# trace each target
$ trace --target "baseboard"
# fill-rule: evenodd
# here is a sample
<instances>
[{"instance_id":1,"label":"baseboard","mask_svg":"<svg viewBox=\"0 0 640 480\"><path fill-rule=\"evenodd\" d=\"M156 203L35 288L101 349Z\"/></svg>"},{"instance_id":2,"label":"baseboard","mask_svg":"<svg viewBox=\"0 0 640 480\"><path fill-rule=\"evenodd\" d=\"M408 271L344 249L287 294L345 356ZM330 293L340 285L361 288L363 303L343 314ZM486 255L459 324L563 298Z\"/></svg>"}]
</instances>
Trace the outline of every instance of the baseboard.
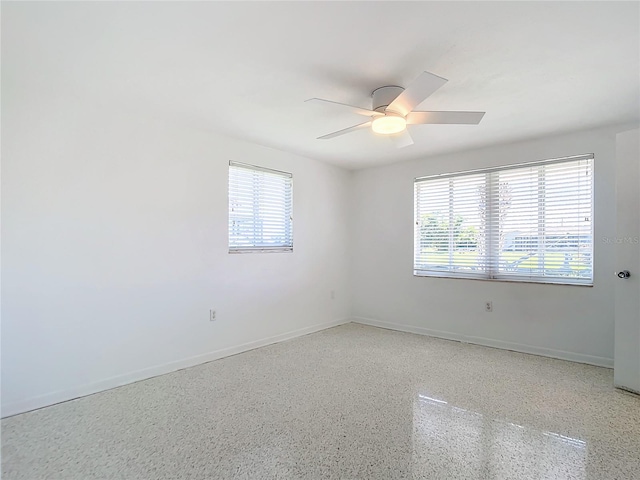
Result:
<instances>
[{"instance_id":1,"label":"baseboard","mask_svg":"<svg viewBox=\"0 0 640 480\"><path fill-rule=\"evenodd\" d=\"M17 402L2 405L2 418L11 416L89 395L172 372L212 361L258 348L320 331L350 322L350 319L342 319L315 325L254 341L236 346L218 350L211 352L116 376L88 384L78 386L68 389L49 393Z\"/></svg>"},{"instance_id":2,"label":"baseboard","mask_svg":"<svg viewBox=\"0 0 640 480\"><path fill-rule=\"evenodd\" d=\"M626 392L636 395L640 395L640 390L638 390L624 386L619 385L615 383L614 382L614 387L623 391Z\"/></svg>"},{"instance_id":3,"label":"baseboard","mask_svg":"<svg viewBox=\"0 0 640 480\"><path fill-rule=\"evenodd\" d=\"M590 355L516 343L507 342L488 338L465 335L415 326L397 324L368 318L358 317L353 317L351 322L404 332L425 335L438 338L497 348L530 354L565 360L597 366L609 368L613 368L613 359L609 358Z\"/></svg>"}]
</instances>

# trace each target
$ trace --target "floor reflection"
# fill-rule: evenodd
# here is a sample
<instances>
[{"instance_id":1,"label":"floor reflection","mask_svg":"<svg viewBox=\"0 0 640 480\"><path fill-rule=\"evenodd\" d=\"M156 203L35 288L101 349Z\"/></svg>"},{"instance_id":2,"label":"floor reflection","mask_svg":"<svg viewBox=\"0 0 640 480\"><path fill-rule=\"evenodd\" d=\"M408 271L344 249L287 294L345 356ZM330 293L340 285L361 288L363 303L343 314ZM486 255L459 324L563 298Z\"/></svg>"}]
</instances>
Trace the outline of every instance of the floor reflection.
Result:
<instances>
[{"instance_id":1,"label":"floor reflection","mask_svg":"<svg viewBox=\"0 0 640 480\"><path fill-rule=\"evenodd\" d=\"M422 475L428 472L448 472L448 478L520 478L533 479L586 478L587 442L583 440L491 417L450 404L446 400L419 394L415 399L413 409L413 471Z\"/></svg>"}]
</instances>

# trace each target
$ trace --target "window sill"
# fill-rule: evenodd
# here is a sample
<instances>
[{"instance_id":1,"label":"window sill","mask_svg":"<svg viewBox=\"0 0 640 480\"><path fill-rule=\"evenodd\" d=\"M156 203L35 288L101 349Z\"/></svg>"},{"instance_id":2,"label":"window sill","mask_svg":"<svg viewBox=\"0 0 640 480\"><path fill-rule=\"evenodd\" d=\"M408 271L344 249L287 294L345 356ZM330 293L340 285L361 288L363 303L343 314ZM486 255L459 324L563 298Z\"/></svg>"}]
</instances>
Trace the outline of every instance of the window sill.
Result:
<instances>
[{"instance_id":1,"label":"window sill","mask_svg":"<svg viewBox=\"0 0 640 480\"><path fill-rule=\"evenodd\" d=\"M263 253L293 253L293 247L279 247L277 248L253 248L239 249L229 250L228 254L240 254Z\"/></svg>"},{"instance_id":2,"label":"window sill","mask_svg":"<svg viewBox=\"0 0 640 480\"><path fill-rule=\"evenodd\" d=\"M431 273L418 273L414 270L413 277L440 278L458 280L469 280L480 281L529 284L541 285L555 285L575 287L594 287L593 283L570 283L552 279L546 280L517 279L515 278L511 279L503 278L490 278L467 276L459 276Z\"/></svg>"}]
</instances>

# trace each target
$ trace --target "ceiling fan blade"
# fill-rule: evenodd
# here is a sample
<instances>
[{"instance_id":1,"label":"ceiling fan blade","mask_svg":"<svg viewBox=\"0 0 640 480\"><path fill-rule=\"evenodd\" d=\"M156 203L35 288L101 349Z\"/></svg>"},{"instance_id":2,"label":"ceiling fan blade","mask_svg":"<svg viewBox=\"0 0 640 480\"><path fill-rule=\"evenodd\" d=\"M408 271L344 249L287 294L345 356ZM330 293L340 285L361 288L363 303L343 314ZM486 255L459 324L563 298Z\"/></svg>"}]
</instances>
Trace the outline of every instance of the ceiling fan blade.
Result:
<instances>
[{"instance_id":1,"label":"ceiling fan blade","mask_svg":"<svg viewBox=\"0 0 640 480\"><path fill-rule=\"evenodd\" d=\"M361 129L369 127L371 124L371 120L363 123L334 132L317 138L320 139L329 139L333 138Z\"/></svg>"},{"instance_id":2,"label":"ceiling fan blade","mask_svg":"<svg viewBox=\"0 0 640 480\"><path fill-rule=\"evenodd\" d=\"M384 113L358 107L333 101L322 99L316 98L312 98L305 101L317 104L323 104L336 105L345 109L349 110L353 113L366 116L377 116L384 115Z\"/></svg>"},{"instance_id":3,"label":"ceiling fan blade","mask_svg":"<svg viewBox=\"0 0 640 480\"><path fill-rule=\"evenodd\" d=\"M423 101L446 83L446 79L425 71L415 80L396 98L390 103L386 109L400 114L405 116Z\"/></svg>"},{"instance_id":4,"label":"ceiling fan blade","mask_svg":"<svg viewBox=\"0 0 640 480\"><path fill-rule=\"evenodd\" d=\"M407 124L478 124L486 113L484 112L448 111L418 111L409 113L406 118Z\"/></svg>"},{"instance_id":5,"label":"ceiling fan blade","mask_svg":"<svg viewBox=\"0 0 640 480\"><path fill-rule=\"evenodd\" d=\"M389 137L397 148L402 148L414 144L412 137L406 129L401 132L397 134L391 135Z\"/></svg>"}]
</instances>

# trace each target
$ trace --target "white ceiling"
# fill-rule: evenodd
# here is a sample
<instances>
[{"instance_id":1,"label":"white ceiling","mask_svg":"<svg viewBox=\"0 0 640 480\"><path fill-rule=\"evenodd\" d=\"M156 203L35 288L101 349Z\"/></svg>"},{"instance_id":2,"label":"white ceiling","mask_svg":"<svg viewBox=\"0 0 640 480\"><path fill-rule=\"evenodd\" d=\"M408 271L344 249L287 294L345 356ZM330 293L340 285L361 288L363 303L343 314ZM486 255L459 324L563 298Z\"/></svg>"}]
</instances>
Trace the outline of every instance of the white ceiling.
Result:
<instances>
[{"instance_id":1,"label":"white ceiling","mask_svg":"<svg viewBox=\"0 0 640 480\"><path fill-rule=\"evenodd\" d=\"M639 73L640 69L639 2L300 2L17 3L2 3L2 82L38 85L65 91L81 99L99 98L107 104L149 112L192 128L220 132L249 141L352 168L356 168L610 124L640 121ZM302 102L314 96L370 108L372 90L383 85L406 85L425 69L450 81L417 108L428 110L475 110L488 112L479 126L410 126L415 145L398 150L386 140L365 129L333 140L315 140L319 136L360 122L363 117Z\"/></svg>"}]
</instances>

